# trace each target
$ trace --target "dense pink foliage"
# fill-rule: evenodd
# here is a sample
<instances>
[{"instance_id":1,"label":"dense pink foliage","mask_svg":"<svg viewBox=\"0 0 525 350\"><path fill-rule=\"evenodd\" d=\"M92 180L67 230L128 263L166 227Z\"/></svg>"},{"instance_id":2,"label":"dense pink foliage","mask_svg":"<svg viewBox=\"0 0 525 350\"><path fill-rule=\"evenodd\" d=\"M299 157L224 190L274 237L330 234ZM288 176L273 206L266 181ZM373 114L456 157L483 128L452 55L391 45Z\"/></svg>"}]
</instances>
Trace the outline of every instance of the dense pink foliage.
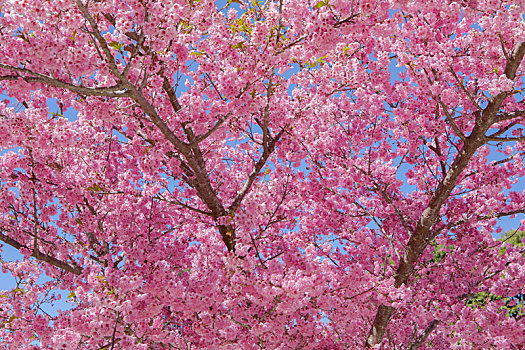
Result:
<instances>
[{"instance_id":1,"label":"dense pink foliage","mask_svg":"<svg viewBox=\"0 0 525 350\"><path fill-rule=\"evenodd\" d=\"M525 292L525 261L522 250L495 239L501 220L525 213L525 194L517 181L525 175L525 107L523 102L525 41L524 2L520 0L312 0L249 1L177 0L0 0L0 89L12 99L0 102L0 240L23 253L23 261L2 261L2 270L19 278L18 288L0 292L0 348L21 349L350 349L369 347L385 349L523 349L525 318L508 316L502 299L476 306L466 302L480 292L510 297ZM67 290L70 309L47 315L41 306L58 298L60 290ZM57 100L58 110L48 108L48 99ZM65 118L75 110L78 118Z\"/></svg>"}]
</instances>

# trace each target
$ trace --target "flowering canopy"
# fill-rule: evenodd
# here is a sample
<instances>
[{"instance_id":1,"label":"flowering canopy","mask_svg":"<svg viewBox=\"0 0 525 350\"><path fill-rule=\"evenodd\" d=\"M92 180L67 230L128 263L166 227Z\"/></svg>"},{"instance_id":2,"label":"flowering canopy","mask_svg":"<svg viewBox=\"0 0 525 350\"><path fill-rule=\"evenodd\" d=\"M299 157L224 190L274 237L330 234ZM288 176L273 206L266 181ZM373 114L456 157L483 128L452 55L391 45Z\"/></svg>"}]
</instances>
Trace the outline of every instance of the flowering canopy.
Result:
<instances>
[{"instance_id":1,"label":"flowering canopy","mask_svg":"<svg viewBox=\"0 0 525 350\"><path fill-rule=\"evenodd\" d=\"M511 298L525 291L524 248L496 240L500 219L525 214L525 194L517 181L525 175L525 107L523 102L525 41L524 2L499 0L354 0L272 1L156 0L0 0L0 88L9 98L0 104L0 241L24 254L21 261L2 260L3 271L17 277L17 288L0 292L0 343L7 348L80 349L347 349L369 347L388 349L522 349L525 342L523 310L508 314ZM66 289L70 308L49 315L43 306L58 299Z\"/></svg>"}]
</instances>

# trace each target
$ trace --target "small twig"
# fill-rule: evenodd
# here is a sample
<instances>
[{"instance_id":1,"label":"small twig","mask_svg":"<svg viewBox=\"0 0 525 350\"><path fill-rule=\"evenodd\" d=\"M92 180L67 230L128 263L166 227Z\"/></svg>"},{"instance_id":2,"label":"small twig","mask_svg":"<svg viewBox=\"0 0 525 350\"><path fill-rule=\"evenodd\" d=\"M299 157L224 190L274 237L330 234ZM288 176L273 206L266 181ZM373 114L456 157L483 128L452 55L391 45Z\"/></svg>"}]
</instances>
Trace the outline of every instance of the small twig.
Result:
<instances>
[{"instance_id":1,"label":"small twig","mask_svg":"<svg viewBox=\"0 0 525 350\"><path fill-rule=\"evenodd\" d=\"M210 136L230 117L232 113L230 112L229 112L218 120L210 130L209 130L205 133L196 137L196 142L199 143L206 139Z\"/></svg>"},{"instance_id":2,"label":"small twig","mask_svg":"<svg viewBox=\"0 0 525 350\"><path fill-rule=\"evenodd\" d=\"M256 251L256 252L258 259L263 267L266 269L267 269L267 267L262 259L256 243L251 233L249 231L249 235L251 239L253 245Z\"/></svg>"},{"instance_id":3,"label":"small twig","mask_svg":"<svg viewBox=\"0 0 525 350\"><path fill-rule=\"evenodd\" d=\"M116 330L119 318L119 312L116 312L116 318L112 335L112 343L111 350L115 350L114 349L116 342L115 335L116 337Z\"/></svg>"},{"instance_id":4,"label":"small twig","mask_svg":"<svg viewBox=\"0 0 525 350\"><path fill-rule=\"evenodd\" d=\"M433 319L430 323L425 330L412 344L407 350L416 350L423 344L434 329L438 326L439 322L440 321Z\"/></svg>"},{"instance_id":5,"label":"small twig","mask_svg":"<svg viewBox=\"0 0 525 350\"><path fill-rule=\"evenodd\" d=\"M463 141L465 141L466 137L456 124L446 105L444 104L440 98L437 98L437 102L440 104L445 115L451 126L458 137Z\"/></svg>"},{"instance_id":6,"label":"small twig","mask_svg":"<svg viewBox=\"0 0 525 350\"><path fill-rule=\"evenodd\" d=\"M503 53L505 57L507 62L508 62L512 59L511 58L508 53L505 47L503 39L501 33L498 33L498 37L499 37L502 50Z\"/></svg>"},{"instance_id":7,"label":"small twig","mask_svg":"<svg viewBox=\"0 0 525 350\"><path fill-rule=\"evenodd\" d=\"M469 99L478 110L482 111L483 109L475 100L471 93L467 90L463 83L464 82L461 82L455 71L453 69L451 65L450 64L449 70L452 74L456 81L460 87L465 93Z\"/></svg>"}]
</instances>

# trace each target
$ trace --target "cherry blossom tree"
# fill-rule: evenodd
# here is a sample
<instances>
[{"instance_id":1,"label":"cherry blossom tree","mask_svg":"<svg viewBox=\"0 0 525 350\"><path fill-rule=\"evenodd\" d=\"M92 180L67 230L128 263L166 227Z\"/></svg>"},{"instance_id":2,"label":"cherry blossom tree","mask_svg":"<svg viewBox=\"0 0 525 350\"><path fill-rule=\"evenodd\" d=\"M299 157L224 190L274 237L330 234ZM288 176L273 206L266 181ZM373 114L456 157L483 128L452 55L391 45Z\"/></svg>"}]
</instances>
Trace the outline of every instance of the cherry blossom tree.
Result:
<instances>
[{"instance_id":1,"label":"cherry blossom tree","mask_svg":"<svg viewBox=\"0 0 525 350\"><path fill-rule=\"evenodd\" d=\"M9 259L3 254L2 271L16 277L17 288L0 292L0 345L12 349L429 349L522 349L525 342L523 311L510 315L503 299L482 297L524 295L525 265L523 246L499 240L502 221L517 217L517 230L524 230L525 194L519 182L525 174L524 87L525 26L523 1L488 0L254 1L236 0L0 0L0 88L8 98L0 104L0 241L22 253L23 259ZM60 299L66 290L68 309L49 313L45 306Z\"/></svg>"}]
</instances>

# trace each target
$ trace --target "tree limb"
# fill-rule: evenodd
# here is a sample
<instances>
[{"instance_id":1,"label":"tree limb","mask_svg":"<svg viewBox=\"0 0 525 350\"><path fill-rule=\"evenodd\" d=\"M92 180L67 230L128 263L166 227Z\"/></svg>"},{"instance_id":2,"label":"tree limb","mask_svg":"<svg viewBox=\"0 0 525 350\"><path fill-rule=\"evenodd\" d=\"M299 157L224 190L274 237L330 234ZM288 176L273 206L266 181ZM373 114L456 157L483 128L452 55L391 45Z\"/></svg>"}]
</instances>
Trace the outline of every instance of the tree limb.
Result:
<instances>
[{"instance_id":1,"label":"tree limb","mask_svg":"<svg viewBox=\"0 0 525 350\"><path fill-rule=\"evenodd\" d=\"M440 217L439 213L441 208L450 195L462 173L479 147L487 142L486 133L493 123L498 122L498 111L504 100L508 96L507 92L502 92L491 98L488 104L483 110L480 117L476 119L474 127L471 133L463 142L463 146L444 177L439 183L434 193L423 211L407 244L402 258L395 273L395 287L399 288L403 284L407 283L414 270L415 265L426 247L436 233L430 230ZM378 309L371 329L365 344L366 347L371 347L382 342L387 325L394 310L388 306L380 305ZM511 58L507 63L504 71L507 78L514 79L518 68L525 55L525 41L516 46Z\"/></svg>"},{"instance_id":2,"label":"tree limb","mask_svg":"<svg viewBox=\"0 0 525 350\"><path fill-rule=\"evenodd\" d=\"M32 252L31 256L35 257L36 259L41 261L46 262L54 266L77 275L82 275L82 268L77 265L75 266L70 265L67 263L54 257L36 250L31 249L27 246L7 236L0 232L0 240L9 245L19 250L22 248L24 248Z\"/></svg>"},{"instance_id":3,"label":"tree limb","mask_svg":"<svg viewBox=\"0 0 525 350\"><path fill-rule=\"evenodd\" d=\"M426 340L431 333L437 326L439 323L439 321L434 319L430 323L425 330L410 346L407 350L417 350Z\"/></svg>"},{"instance_id":4,"label":"tree limb","mask_svg":"<svg viewBox=\"0 0 525 350\"><path fill-rule=\"evenodd\" d=\"M115 57L111 53L110 49L106 41L103 37L94 18L92 17L87 8L87 2L85 6L80 0L76 0L76 3L85 20L89 23L92 29L93 33L106 57L107 62L109 66L110 70L114 76L120 79L122 76L115 63Z\"/></svg>"},{"instance_id":5,"label":"tree limb","mask_svg":"<svg viewBox=\"0 0 525 350\"><path fill-rule=\"evenodd\" d=\"M438 98L437 101L441 106L444 112L446 118L449 122L452 128L458 137L463 141L464 141L466 137L463 133L459 128L453 119L452 116L448 110L448 107L444 104L440 98Z\"/></svg>"},{"instance_id":6,"label":"tree limb","mask_svg":"<svg viewBox=\"0 0 525 350\"><path fill-rule=\"evenodd\" d=\"M15 81L21 79L29 83L39 83L64 89L75 92L82 95L91 96L118 97L130 97L130 93L120 84L108 87L97 87L93 88L71 84L25 68L11 66L6 64L0 63L0 68L26 74L28 75L4 75L0 76L0 81Z\"/></svg>"}]
</instances>

